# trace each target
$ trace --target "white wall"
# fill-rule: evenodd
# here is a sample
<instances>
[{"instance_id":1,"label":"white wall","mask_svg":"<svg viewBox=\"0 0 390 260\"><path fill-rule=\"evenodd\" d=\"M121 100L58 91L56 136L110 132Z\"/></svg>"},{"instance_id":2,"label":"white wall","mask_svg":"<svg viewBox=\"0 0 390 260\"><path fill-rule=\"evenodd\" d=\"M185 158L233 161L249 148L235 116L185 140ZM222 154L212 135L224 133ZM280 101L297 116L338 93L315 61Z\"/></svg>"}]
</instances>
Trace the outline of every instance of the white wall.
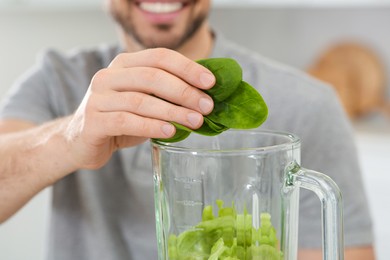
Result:
<instances>
[{"instance_id":1,"label":"white wall","mask_svg":"<svg viewBox=\"0 0 390 260\"><path fill-rule=\"evenodd\" d=\"M390 259L389 245L390 229L390 225L388 221L390 218L390 210L388 206L390 199L390 192L388 186L390 182L390 165L388 162L390 155L390 127L388 127L386 132L361 131L357 131L356 137L360 156L362 169L364 173L364 178L370 203L371 210L374 223L374 230L376 237L376 249L378 257L378 260L386 260Z\"/></svg>"},{"instance_id":2,"label":"white wall","mask_svg":"<svg viewBox=\"0 0 390 260\"><path fill-rule=\"evenodd\" d=\"M47 47L54 47L64 51L77 46L92 46L100 42L116 42L116 35L111 20L102 12L98 9L54 11L26 10L0 10L0 98L18 76L33 64L37 53ZM47 189L34 198L30 203L12 218L0 227L0 260L43 260L45 247L45 238L49 219L50 197L50 190Z\"/></svg>"},{"instance_id":3,"label":"white wall","mask_svg":"<svg viewBox=\"0 0 390 260\"><path fill-rule=\"evenodd\" d=\"M390 20L390 7L374 8L300 8L254 8L237 10L231 9L217 10L214 14L212 21L226 34L240 43L265 55L294 66L305 69L313 63L314 59L330 45L338 42L348 40L355 41L365 44L378 54L387 69L387 74L390 75L390 35L388 31L388 27Z\"/></svg>"},{"instance_id":4,"label":"white wall","mask_svg":"<svg viewBox=\"0 0 390 260\"><path fill-rule=\"evenodd\" d=\"M245 45L266 55L300 68L306 68L312 61L329 43L348 38L358 39L370 45L382 55L384 63L390 68L390 35L387 28L390 23L390 8L364 9L355 9L345 8L337 10L327 9L293 8L288 9L278 8L257 8L234 10L220 8L213 13L212 22L226 35ZM50 12L37 10L0 10L0 97L9 87L19 74L28 68L33 63L37 52L49 46L64 50L77 46L90 46L102 42L116 42L116 36L111 20L99 10L91 8L83 10L54 10ZM45 191L35 198L11 220L0 226L0 260L43 259L44 245L50 202L49 189ZM390 255L384 255L387 251L383 237L390 237L390 230L384 217L390 215L382 205L390 195L378 194L377 184L386 183L390 167L385 164L384 154L390 154L389 134L378 135L369 131L361 131L357 134L362 161L365 171L374 213L380 240L380 260L390 259ZM255 30L248 29L250 24Z\"/></svg>"},{"instance_id":5,"label":"white wall","mask_svg":"<svg viewBox=\"0 0 390 260\"><path fill-rule=\"evenodd\" d=\"M23 72L32 65L38 52L48 47L54 47L62 50L66 50L78 46L94 46L96 43L105 42L111 43L117 40L115 31L110 18L98 8L91 8L89 9L77 10L67 9L63 11L57 9L47 10L33 9L35 10L23 9L0 9L0 95L5 92L19 74Z\"/></svg>"}]
</instances>

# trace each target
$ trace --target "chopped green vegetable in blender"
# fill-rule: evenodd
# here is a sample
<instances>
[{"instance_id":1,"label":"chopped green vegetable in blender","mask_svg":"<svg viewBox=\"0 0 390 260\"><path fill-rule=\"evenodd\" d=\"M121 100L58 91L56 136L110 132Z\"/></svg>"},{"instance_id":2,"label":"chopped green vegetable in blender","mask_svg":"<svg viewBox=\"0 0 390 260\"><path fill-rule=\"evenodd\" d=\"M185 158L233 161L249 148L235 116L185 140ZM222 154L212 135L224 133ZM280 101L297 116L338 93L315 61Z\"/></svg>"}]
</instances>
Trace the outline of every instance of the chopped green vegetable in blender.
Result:
<instances>
[{"instance_id":1,"label":"chopped green vegetable in blender","mask_svg":"<svg viewBox=\"0 0 390 260\"><path fill-rule=\"evenodd\" d=\"M260 227L257 229L252 226L252 215L244 211L243 214L237 214L234 205L231 207L223 207L223 201L217 200L218 212L218 216L213 216L213 209L211 205L206 206L203 210L202 221L192 228L178 235L171 234L168 243L168 251L169 259L174 260L254 260L283 260L283 254L280 250L278 241L276 235L276 231L271 222L271 216L268 212L260 214Z\"/></svg>"}]
</instances>

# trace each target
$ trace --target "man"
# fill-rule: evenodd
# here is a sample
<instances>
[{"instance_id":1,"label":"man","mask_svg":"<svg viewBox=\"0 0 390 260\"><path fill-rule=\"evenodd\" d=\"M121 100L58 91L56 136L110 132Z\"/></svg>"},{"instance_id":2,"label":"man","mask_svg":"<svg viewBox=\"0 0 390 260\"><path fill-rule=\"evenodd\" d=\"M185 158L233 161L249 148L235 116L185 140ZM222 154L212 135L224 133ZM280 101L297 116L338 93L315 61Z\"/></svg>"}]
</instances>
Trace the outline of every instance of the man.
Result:
<instances>
[{"instance_id":1,"label":"man","mask_svg":"<svg viewBox=\"0 0 390 260\"><path fill-rule=\"evenodd\" d=\"M300 73L242 49L211 30L207 19L211 0L180 0L158 2L149 0L109 0L107 7L119 26L123 46L105 47L65 55L49 50L41 59L16 85L6 98L0 113L0 199L0 220L5 221L43 188L53 184L53 206L48 259L157 259L154 222L153 185L148 138L164 138L173 136L176 129L168 122L173 121L194 129L201 126L203 116L213 110L213 100L200 90L211 88L216 80L207 69L192 61L208 57L233 57L242 65L245 80L257 88L267 102L270 114L262 128L294 132L302 138L302 165L326 173L338 183L344 196L346 259L373 259L371 224L353 143L351 129L332 90ZM320 215L312 195L303 194L301 206L300 259L321 259L319 227Z\"/></svg>"}]
</instances>

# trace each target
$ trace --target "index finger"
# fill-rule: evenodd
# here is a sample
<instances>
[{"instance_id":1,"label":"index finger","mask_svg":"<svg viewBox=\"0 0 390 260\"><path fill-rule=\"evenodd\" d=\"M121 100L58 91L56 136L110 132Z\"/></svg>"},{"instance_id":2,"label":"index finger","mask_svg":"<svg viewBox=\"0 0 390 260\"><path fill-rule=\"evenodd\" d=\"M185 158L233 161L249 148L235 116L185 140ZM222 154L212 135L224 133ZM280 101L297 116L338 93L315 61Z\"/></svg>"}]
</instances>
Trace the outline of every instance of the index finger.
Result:
<instances>
[{"instance_id":1,"label":"index finger","mask_svg":"<svg viewBox=\"0 0 390 260\"><path fill-rule=\"evenodd\" d=\"M216 80L214 75L206 68L181 54L175 51L163 48L155 48L133 53L123 53L118 55L111 63L108 67L115 68L148 67L152 67L161 69L171 73L179 77L188 83L201 89L208 89L214 86Z\"/></svg>"}]
</instances>

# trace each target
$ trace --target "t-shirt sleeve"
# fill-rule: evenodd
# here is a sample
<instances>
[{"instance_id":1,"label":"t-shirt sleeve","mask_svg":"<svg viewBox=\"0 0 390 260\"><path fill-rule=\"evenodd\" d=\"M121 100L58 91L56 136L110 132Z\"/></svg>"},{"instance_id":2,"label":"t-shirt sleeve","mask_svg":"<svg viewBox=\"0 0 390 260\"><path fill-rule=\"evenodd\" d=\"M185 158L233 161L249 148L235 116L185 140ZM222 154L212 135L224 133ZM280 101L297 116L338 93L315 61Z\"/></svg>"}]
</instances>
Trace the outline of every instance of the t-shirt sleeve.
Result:
<instances>
[{"instance_id":1,"label":"t-shirt sleeve","mask_svg":"<svg viewBox=\"0 0 390 260\"><path fill-rule=\"evenodd\" d=\"M40 124L54 118L53 95L55 95L50 87L52 84L48 76L53 73L47 61L48 57L47 55L42 53L38 58L36 64L19 78L15 82L8 92L4 96L0 105L0 119L14 119L25 120L36 124Z\"/></svg>"}]
</instances>

